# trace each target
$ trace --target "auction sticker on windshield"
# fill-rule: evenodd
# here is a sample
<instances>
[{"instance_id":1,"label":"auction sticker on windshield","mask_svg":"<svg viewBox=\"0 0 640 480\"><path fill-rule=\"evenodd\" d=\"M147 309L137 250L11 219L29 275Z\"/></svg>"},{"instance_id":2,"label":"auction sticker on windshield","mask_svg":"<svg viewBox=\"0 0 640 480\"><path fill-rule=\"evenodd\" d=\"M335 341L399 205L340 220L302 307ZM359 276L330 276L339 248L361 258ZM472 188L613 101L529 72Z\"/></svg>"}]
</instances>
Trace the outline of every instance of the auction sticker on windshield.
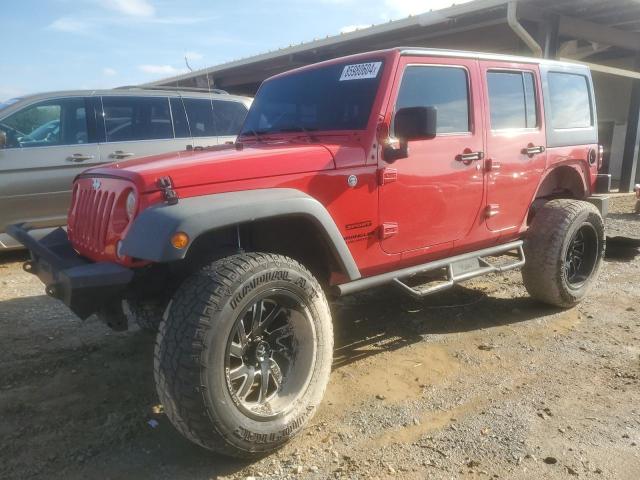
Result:
<instances>
[{"instance_id":1,"label":"auction sticker on windshield","mask_svg":"<svg viewBox=\"0 0 640 480\"><path fill-rule=\"evenodd\" d=\"M376 78L382 63L383 62L367 62L369 63L354 64L346 65L343 70L339 81L363 79L372 78Z\"/></svg>"}]
</instances>

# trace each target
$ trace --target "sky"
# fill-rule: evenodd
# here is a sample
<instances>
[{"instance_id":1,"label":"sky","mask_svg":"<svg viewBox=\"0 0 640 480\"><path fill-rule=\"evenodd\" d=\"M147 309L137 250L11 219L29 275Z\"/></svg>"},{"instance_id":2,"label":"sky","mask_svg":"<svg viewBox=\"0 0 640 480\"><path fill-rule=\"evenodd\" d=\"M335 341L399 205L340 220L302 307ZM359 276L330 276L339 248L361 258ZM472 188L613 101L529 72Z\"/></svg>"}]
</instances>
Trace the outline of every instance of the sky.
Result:
<instances>
[{"instance_id":1,"label":"sky","mask_svg":"<svg viewBox=\"0 0 640 480\"><path fill-rule=\"evenodd\" d=\"M186 72L185 56L191 68L197 69L336 34L448 6L469 0L296 0L228 1L206 0L2 0L0 20L0 101L24 94L53 90L107 88L142 83Z\"/></svg>"}]
</instances>

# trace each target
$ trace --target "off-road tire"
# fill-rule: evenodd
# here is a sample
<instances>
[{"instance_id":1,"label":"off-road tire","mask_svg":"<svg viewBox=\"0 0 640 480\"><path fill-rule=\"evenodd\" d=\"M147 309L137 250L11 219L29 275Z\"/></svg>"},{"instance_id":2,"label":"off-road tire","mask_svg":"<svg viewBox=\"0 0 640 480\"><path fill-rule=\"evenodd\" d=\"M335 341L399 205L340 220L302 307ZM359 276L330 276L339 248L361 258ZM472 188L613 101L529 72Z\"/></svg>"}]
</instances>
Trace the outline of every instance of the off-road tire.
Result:
<instances>
[{"instance_id":1,"label":"off-road tire","mask_svg":"<svg viewBox=\"0 0 640 480\"><path fill-rule=\"evenodd\" d=\"M155 301L123 300L122 308L129 323L134 322L143 330L154 333L158 331L166 305Z\"/></svg>"},{"instance_id":2,"label":"off-road tire","mask_svg":"<svg viewBox=\"0 0 640 480\"><path fill-rule=\"evenodd\" d=\"M556 199L548 202L536 211L524 242L524 250L526 262L522 272L525 287L532 297L542 302L559 307L568 308L577 304L586 296L598 275L605 249L605 229L602 217L596 207L588 202L568 199ZM593 263L592 268L584 267L585 273L579 281L572 283L565 264L568 252L579 231L594 238L593 253L589 257Z\"/></svg>"},{"instance_id":3,"label":"off-road tire","mask_svg":"<svg viewBox=\"0 0 640 480\"><path fill-rule=\"evenodd\" d=\"M221 454L241 458L259 457L280 447L299 432L314 413L321 401L328 381L332 362L333 332L330 310L320 285L308 270L297 262L285 256L262 253L244 253L220 259L189 277L176 292L160 325L156 343L154 372L157 391L166 415L181 434L198 445ZM253 300L276 291L286 291L303 300L304 317L313 333L309 341L301 344L316 346L304 349L303 357L314 359L303 386L292 405L285 396L285 410L269 420L252 418L242 410L238 398L230 392L229 368L225 366L231 340L238 327L238 319L243 317Z\"/></svg>"}]
</instances>

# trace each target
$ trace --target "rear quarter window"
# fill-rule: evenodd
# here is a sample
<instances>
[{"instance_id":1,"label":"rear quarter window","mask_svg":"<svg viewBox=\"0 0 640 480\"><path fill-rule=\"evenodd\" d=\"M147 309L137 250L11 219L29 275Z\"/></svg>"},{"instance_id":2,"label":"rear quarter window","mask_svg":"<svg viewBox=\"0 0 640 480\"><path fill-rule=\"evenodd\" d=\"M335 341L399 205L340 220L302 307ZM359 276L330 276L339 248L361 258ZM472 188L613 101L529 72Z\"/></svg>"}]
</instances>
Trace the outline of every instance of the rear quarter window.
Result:
<instances>
[{"instance_id":1,"label":"rear quarter window","mask_svg":"<svg viewBox=\"0 0 640 480\"><path fill-rule=\"evenodd\" d=\"M593 126L593 113L591 107L591 101L589 91L589 86L587 78L583 75L571 73L549 72L548 77L550 108L552 128L558 129L587 128Z\"/></svg>"},{"instance_id":2,"label":"rear quarter window","mask_svg":"<svg viewBox=\"0 0 640 480\"><path fill-rule=\"evenodd\" d=\"M244 104L234 101L230 101L214 100L213 105L214 119L218 135L225 136L229 136L238 135L248 111Z\"/></svg>"}]
</instances>

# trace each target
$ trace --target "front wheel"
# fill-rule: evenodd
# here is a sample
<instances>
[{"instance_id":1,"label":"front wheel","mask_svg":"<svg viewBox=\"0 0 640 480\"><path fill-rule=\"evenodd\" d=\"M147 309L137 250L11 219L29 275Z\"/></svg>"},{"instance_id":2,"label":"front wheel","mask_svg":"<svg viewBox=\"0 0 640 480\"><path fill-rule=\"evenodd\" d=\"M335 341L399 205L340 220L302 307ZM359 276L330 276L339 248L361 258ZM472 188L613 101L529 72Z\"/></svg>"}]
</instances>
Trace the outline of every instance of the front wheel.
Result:
<instances>
[{"instance_id":1,"label":"front wheel","mask_svg":"<svg viewBox=\"0 0 640 480\"><path fill-rule=\"evenodd\" d=\"M326 299L317 281L303 266L291 259L280 255L249 253L236 255L219 260L187 279L174 296L166 318L160 325L155 352L155 375L157 390L169 419L180 432L194 442L213 451L237 457L254 457L278 448L302 429L321 401L330 373L333 342L331 316Z\"/></svg>"},{"instance_id":2,"label":"front wheel","mask_svg":"<svg viewBox=\"0 0 640 480\"><path fill-rule=\"evenodd\" d=\"M524 284L531 296L543 302L560 307L572 307L581 301L588 292L596 278L601 265L605 249L605 232L603 220L597 208L588 202L564 199L557 199L548 202L536 212L524 242L524 248L526 263L522 270Z\"/></svg>"}]
</instances>

